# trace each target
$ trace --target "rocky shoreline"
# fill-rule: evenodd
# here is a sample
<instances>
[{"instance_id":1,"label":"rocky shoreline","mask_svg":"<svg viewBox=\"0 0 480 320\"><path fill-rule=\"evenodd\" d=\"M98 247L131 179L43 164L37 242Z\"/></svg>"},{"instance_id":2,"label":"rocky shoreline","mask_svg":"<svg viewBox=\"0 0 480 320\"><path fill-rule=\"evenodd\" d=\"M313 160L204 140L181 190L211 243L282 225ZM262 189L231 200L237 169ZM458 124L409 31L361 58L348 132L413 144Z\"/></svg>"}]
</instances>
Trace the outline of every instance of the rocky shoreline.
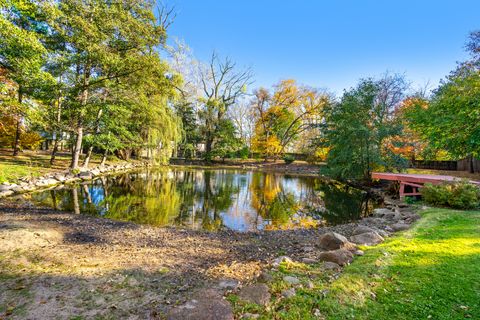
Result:
<instances>
[{"instance_id":1,"label":"rocky shoreline","mask_svg":"<svg viewBox=\"0 0 480 320\"><path fill-rule=\"evenodd\" d=\"M0 198L8 197L8 196L47 189L53 187L64 184L69 184L93 179L100 176L125 172L135 169L152 166L147 162L128 162L128 163L105 165L87 169L83 168L76 172L68 171L49 174L35 178L25 177L27 178L21 178L19 183L7 183L7 182L0 184Z\"/></svg>"},{"instance_id":2,"label":"rocky shoreline","mask_svg":"<svg viewBox=\"0 0 480 320\"><path fill-rule=\"evenodd\" d=\"M298 264L299 263L316 265L325 272L333 272L338 276L343 267L353 262L355 256L360 256L365 253L358 246L373 246L379 244L395 232L406 230L421 217L405 204L391 200L385 200L387 207L375 209L372 216L364 218L356 223L347 236L334 231L329 231L316 238L312 246L307 246L302 249L301 256L296 260L284 255L270 261L254 281L244 284L232 279L223 279L214 286L200 290L189 300L183 304L171 309L166 318L170 320L191 319L207 319L234 320L234 313L230 304L225 301L226 296L232 294L237 295L240 301L265 307L270 305L272 298L269 285L273 280L272 273L277 272L281 266ZM297 288L313 288L313 283L309 281L305 283L294 276L287 275L283 277L283 282L287 284L287 288L281 292L280 299L295 297ZM247 313L242 315L240 319L256 319L260 315ZM214 318L209 317L213 314Z\"/></svg>"},{"instance_id":3,"label":"rocky shoreline","mask_svg":"<svg viewBox=\"0 0 480 320\"><path fill-rule=\"evenodd\" d=\"M64 212L30 205L7 198L0 203L0 238L2 242L0 272L12 280L5 281L5 289L0 295L0 304L23 305L24 312L31 317L60 315L65 318L80 314L98 316L109 314L115 317L145 318L192 319L190 315L200 319L211 319L209 315L216 315L215 319L233 319L233 308L225 298L233 293L241 300L267 306L287 297L295 296L300 288L308 288L311 284L303 279L283 274L280 280L286 287L278 296L272 289L272 274L279 273L287 265L307 265L318 273L335 276L357 256L364 254L357 246L379 243L396 231L404 229L419 218L413 209L395 201L386 201L386 208L376 209L372 216L350 223L328 227L279 231L261 231L241 233L230 231L208 232L170 228L159 228ZM18 281L30 293L26 296L19 296Z\"/></svg>"}]
</instances>

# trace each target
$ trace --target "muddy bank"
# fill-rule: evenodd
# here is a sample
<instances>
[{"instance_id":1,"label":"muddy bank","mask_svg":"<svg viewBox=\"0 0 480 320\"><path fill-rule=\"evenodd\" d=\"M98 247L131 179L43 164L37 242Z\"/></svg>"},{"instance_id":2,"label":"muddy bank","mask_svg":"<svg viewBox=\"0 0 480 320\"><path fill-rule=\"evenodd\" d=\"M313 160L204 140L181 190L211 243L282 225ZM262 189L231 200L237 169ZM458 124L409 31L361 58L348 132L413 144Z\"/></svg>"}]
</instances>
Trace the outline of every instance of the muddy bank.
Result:
<instances>
[{"instance_id":1,"label":"muddy bank","mask_svg":"<svg viewBox=\"0 0 480 320\"><path fill-rule=\"evenodd\" d=\"M334 227L303 230L256 232L242 233L223 231L214 233L168 228L158 228L57 211L4 201L0 205L0 271L3 289L0 293L0 315L18 319L60 318L65 320L79 314L86 318L102 316L117 318L130 317L134 319L163 318L168 310L186 301L197 289L215 286L222 279L235 279L244 284L252 281L277 257L287 255L295 260L318 259L322 252L318 247L317 238L329 231L334 231L349 237L359 223L351 223ZM387 228L385 218L370 218L370 225Z\"/></svg>"}]
</instances>

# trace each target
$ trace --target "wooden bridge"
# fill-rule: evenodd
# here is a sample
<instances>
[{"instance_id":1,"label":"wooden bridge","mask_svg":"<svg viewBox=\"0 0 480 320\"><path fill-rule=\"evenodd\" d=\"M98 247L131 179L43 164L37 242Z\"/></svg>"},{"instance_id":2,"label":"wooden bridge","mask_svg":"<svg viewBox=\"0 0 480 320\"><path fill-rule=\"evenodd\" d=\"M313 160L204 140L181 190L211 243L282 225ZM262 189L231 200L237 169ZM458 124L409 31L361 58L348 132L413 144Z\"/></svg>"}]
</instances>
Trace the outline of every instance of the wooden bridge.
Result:
<instances>
[{"instance_id":1,"label":"wooden bridge","mask_svg":"<svg viewBox=\"0 0 480 320\"><path fill-rule=\"evenodd\" d=\"M400 198L402 199L406 196L412 196L421 195L418 189L422 188L425 183L438 184L445 182L453 182L465 180L462 178L444 175L413 174L389 173L380 173L374 172L372 174L372 178L382 180L396 181L400 183ZM478 185L480 188L480 182L471 180L468 182ZM412 191L408 192L404 191L406 186L411 187Z\"/></svg>"}]
</instances>

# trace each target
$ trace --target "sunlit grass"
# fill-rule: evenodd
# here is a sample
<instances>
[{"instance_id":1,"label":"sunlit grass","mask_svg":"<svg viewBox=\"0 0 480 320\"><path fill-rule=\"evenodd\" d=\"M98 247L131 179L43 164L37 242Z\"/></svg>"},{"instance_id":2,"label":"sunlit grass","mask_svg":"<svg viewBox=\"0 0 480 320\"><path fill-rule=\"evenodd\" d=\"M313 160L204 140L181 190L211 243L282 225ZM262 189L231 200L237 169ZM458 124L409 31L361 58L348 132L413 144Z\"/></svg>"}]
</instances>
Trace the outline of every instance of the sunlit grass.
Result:
<instances>
[{"instance_id":1,"label":"sunlit grass","mask_svg":"<svg viewBox=\"0 0 480 320\"><path fill-rule=\"evenodd\" d=\"M357 319L380 319L384 318L397 319L461 319L480 315L480 212L456 211L444 209L431 209L423 214L424 218L413 228L377 247L367 250L365 256L360 258L347 268L341 277L328 286L332 293L320 304L320 310L330 319L343 319L353 316Z\"/></svg>"},{"instance_id":2,"label":"sunlit grass","mask_svg":"<svg viewBox=\"0 0 480 320\"><path fill-rule=\"evenodd\" d=\"M389 239L383 244L373 247L364 247L365 255L357 258L350 266L346 267L338 278L333 271L315 272L320 270L318 265L305 267L300 265L282 266L274 274L274 280L269 287L273 295L272 306L261 311L260 319L447 319L480 318L480 211L456 211L445 209L431 209L422 213L423 218L412 228ZM281 291L289 287L281 278L286 274L290 274L302 279L303 284L308 279L313 282L313 288L297 288L297 294L291 298L281 298ZM238 315L247 310L254 311L234 300L234 306Z\"/></svg>"}]
</instances>

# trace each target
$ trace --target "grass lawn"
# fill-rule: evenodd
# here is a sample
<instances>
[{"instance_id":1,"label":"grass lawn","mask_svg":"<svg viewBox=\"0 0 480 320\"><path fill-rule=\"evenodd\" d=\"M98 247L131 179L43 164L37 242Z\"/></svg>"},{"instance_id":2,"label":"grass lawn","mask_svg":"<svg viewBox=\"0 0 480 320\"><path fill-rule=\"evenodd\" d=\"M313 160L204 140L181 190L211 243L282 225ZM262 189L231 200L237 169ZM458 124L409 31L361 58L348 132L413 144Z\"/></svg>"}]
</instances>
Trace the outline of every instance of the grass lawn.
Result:
<instances>
[{"instance_id":1,"label":"grass lawn","mask_svg":"<svg viewBox=\"0 0 480 320\"><path fill-rule=\"evenodd\" d=\"M480 211L459 211L432 208L420 213L424 216L414 227L387 240L381 245L365 249L365 256L359 257L337 277L333 272L319 272L319 266L308 266L300 264L282 265L279 271L273 274L275 280L271 285L271 290L275 296L273 306L268 309L243 304L234 296L230 297L237 313L254 312L261 313L262 319L462 319L466 318L480 319ZM305 284L310 281L311 289L303 288L297 289L296 296L286 299L280 299L280 292L289 287L282 279L285 274L295 275Z\"/></svg>"}]
</instances>

